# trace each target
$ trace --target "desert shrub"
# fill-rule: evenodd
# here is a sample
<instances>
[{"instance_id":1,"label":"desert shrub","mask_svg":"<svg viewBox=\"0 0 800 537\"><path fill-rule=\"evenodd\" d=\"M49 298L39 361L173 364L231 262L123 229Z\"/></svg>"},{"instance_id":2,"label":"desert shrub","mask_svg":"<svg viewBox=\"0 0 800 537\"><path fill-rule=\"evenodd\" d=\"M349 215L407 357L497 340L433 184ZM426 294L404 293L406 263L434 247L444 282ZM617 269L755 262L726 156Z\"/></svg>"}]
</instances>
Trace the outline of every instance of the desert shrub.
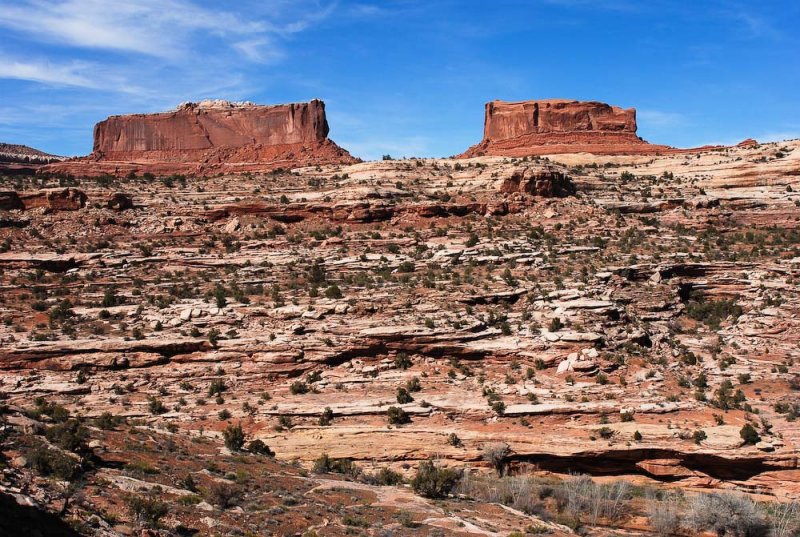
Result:
<instances>
[{"instance_id":1,"label":"desert shrub","mask_svg":"<svg viewBox=\"0 0 800 537\"><path fill-rule=\"evenodd\" d=\"M615 432L614 430L608 427L602 427L596 431L598 435L602 438L607 440L612 438L614 436Z\"/></svg>"},{"instance_id":2,"label":"desert shrub","mask_svg":"<svg viewBox=\"0 0 800 537\"><path fill-rule=\"evenodd\" d=\"M309 388L306 382L300 381L294 381L290 386L290 393L294 395L305 394L309 392Z\"/></svg>"},{"instance_id":3,"label":"desert shrub","mask_svg":"<svg viewBox=\"0 0 800 537\"><path fill-rule=\"evenodd\" d=\"M405 273L411 273L415 271L415 265L413 261L404 261L398 265L398 272Z\"/></svg>"},{"instance_id":4,"label":"desert shrub","mask_svg":"<svg viewBox=\"0 0 800 537\"><path fill-rule=\"evenodd\" d=\"M151 396L148 403L148 407L151 414L158 415L166 413L167 409L161 400L160 400L155 397Z\"/></svg>"},{"instance_id":5,"label":"desert shrub","mask_svg":"<svg viewBox=\"0 0 800 537\"><path fill-rule=\"evenodd\" d=\"M481 501L506 505L530 515L544 515L545 507L541 500L548 495L550 488L549 484L530 474L500 477L495 475L465 472L454 491L458 494Z\"/></svg>"},{"instance_id":6,"label":"desert shrub","mask_svg":"<svg viewBox=\"0 0 800 537\"><path fill-rule=\"evenodd\" d=\"M700 494L690 499L687 519L690 526L696 531L712 531L721 536L740 537L759 537L768 535L765 516L760 507L751 499L743 495L728 493L714 493L712 494Z\"/></svg>"},{"instance_id":7,"label":"desert shrub","mask_svg":"<svg viewBox=\"0 0 800 537\"><path fill-rule=\"evenodd\" d=\"M411 422L410 416L400 407L391 406L387 410L387 419L389 424L394 425L399 425L406 424Z\"/></svg>"},{"instance_id":8,"label":"desert shrub","mask_svg":"<svg viewBox=\"0 0 800 537\"><path fill-rule=\"evenodd\" d=\"M325 297L331 299L342 299L343 295L339 287L335 284L331 284L325 291Z\"/></svg>"},{"instance_id":9,"label":"desert shrub","mask_svg":"<svg viewBox=\"0 0 800 537\"><path fill-rule=\"evenodd\" d=\"M760 437L758 433L754 427L750 423L746 423L740 430L740 436L745 444L755 444L760 441Z\"/></svg>"},{"instance_id":10,"label":"desert shrub","mask_svg":"<svg viewBox=\"0 0 800 537\"><path fill-rule=\"evenodd\" d=\"M742 308L736 304L735 300L729 300L707 301L701 296L689 301L686 307L686 311L688 316L693 319L704 323L711 328L715 330L719 328L721 322L731 316L735 321L742 313Z\"/></svg>"},{"instance_id":11,"label":"desert shrub","mask_svg":"<svg viewBox=\"0 0 800 537\"><path fill-rule=\"evenodd\" d=\"M398 404L405 404L410 403L414 401L414 399L409 392L405 387L397 387L397 394L396 399Z\"/></svg>"},{"instance_id":12,"label":"desert shrub","mask_svg":"<svg viewBox=\"0 0 800 537\"><path fill-rule=\"evenodd\" d=\"M585 517L589 523L594 524L602 518L610 520L620 520L626 512L626 503L630 496L630 485L623 481L617 481L605 484L597 484L588 476L583 475L570 478L562 482L555 492L557 502L560 510L565 511L571 516L579 518Z\"/></svg>"},{"instance_id":13,"label":"desert shrub","mask_svg":"<svg viewBox=\"0 0 800 537\"><path fill-rule=\"evenodd\" d=\"M67 454L55 449L52 449L39 443L24 450L23 454L28 466L41 476L53 476L66 481L71 481L77 478L81 472L81 465L73 458Z\"/></svg>"},{"instance_id":14,"label":"desert shrub","mask_svg":"<svg viewBox=\"0 0 800 537\"><path fill-rule=\"evenodd\" d=\"M215 395L219 395L226 391L227 387L224 379L214 379L211 383L208 390L208 396Z\"/></svg>"},{"instance_id":15,"label":"desert shrub","mask_svg":"<svg viewBox=\"0 0 800 537\"><path fill-rule=\"evenodd\" d=\"M403 352L399 352L396 356L394 360L394 364L397 368L405 370L412 366L412 362L407 353Z\"/></svg>"},{"instance_id":16,"label":"desert shrub","mask_svg":"<svg viewBox=\"0 0 800 537\"><path fill-rule=\"evenodd\" d=\"M89 432L81 424L78 420L73 418L59 424L54 425L46 429L45 433L45 437L51 442L66 450L74 452L82 452L87 450L86 441Z\"/></svg>"},{"instance_id":17,"label":"desert shrub","mask_svg":"<svg viewBox=\"0 0 800 537\"><path fill-rule=\"evenodd\" d=\"M778 503L773 505L770 510L771 530L770 537L797 537L800 533L800 502L792 502L790 503Z\"/></svg>"},{"instance_id":18,"label":"desert shrub","mask_svg":"<svg viewBox=\"0 0 800 537\"><path fill-rule=\"evenodd\" d=\"M223 509L236 505L241 497L241 491L239 487L231 483L218 481L214 481L206 488L204 496L208 502Z\"/></svg>"},{"instance_id":19,"label":"desert shrub","mask_svg":"<svg viewBox=\"0 0 800 537\"><path fill-rule=\"evenodd\" d=\"M455 447L462 447L463 443L456 433L450 433L447 438L447 443L452 446Z\"/></svg>"},{"instance_id":20,"label":"desert shrub","mask_svg":"<svg viewBox=\"0 0 800 537\"><path fill-rule=\"evenodd\" d=\"M381 468L379 471L373 474L364 475L364 481L370 484L384 486L395 486L403 483L403 475L388 468Z\"/></svg>"},{"instance_id":21,"label":"desert shrub","mask_svg":"<svg viewBox=\"0 0 800 537\"><path fill-rule=\"evenodd\" d=\"M109 412L103 412L99 417L95 419L95 425L99 428L105 430L112 430L117 426L124 421L120 416L115 416Z\"/></svg>"},{"instance_id":22,"label":"desert shrub","mask_svg":"<svg viewBox=\"0 0 800 537\"><path fill-rule=\"evenodd\" d=\"M354 463L352 459L346 458L333 458L326 454L323 454L314 461L313 470L314 473L337 473L347 475L352 477L356 477L361 474L361 469Z\"/></svg>"},{"instance_id":23,"label":"desert shrub","mask_svg":"<svg viewBox=\"0 0 800 537\"><path fill-rule=\"evenodd\" d=\"M418 392L422 390L420 381L418 377L414 376L406 382L406 389L410 392Z\"/></svg>"},{"instance_id":24,"label":"desert shrub","mask_svg":"<svg viewBox=\"0 0 800 537\"><path fill-rule=\"evenodd\" d=\"M245 442L245 436L241 424L234 425L230 424L223 431L223 435L225 446L232 451L240 451Z\"/></svg>"},{"instance_id":25,"label":"desert shrub","mask_svg":"<svg viewBox=\"0 0 800 537\"><path fill-rule=\"evenodd\" d=\"M278 427L281 429L292 429L294 426L291 416L283 415L278 417Z\"/></svg>"},{"instance_id":26,"label":"desert shrub","mask_svg":"<svg viewBox=\"0 0 800 537\"><path fill-rule=\"evenodd\" d=\"M328 407L326 407L319 417L318 424L321 426L326 426L330 425L333 421L334 417L333 411Z\"/></svg>"},{"instance_id":27,"label":"desert shrub","mask_svg":"<svg viewBox=\"0 0 800 537\"><path fill-rule=\"evenodd\" d=\"M216 346L219 340L220 332L217 328L213 328L207 333L208 340L211 344L212 346Z\"/></svg>"},{"instance_id":28,"label":"desert shrub","mask_svg":"<svg viewBox=\"0 0 800 537\"><path fill-rule=\"evenodd\" d=\"M500 416L504 415L506 408L506 406L504 402L500 400L491 403L491 407L494 412L498 415Z\"/></svg>"},{"instance_id":29,"label":"desert shrub","mask_svg":"<svg viewBox=\"0 0 800 537\"><path fill-rule=\"evenodd\" d=\"M49 403L39 396L34 400L35 408L26 412L27 415L33 419L40 420L42 415L46 415L56 422L64 422L69 418L70 414L68 410L62 406L55 403Z\"/></svg>"},{"instance_id":30,"label":"desert shrub","mask_svg":"<svg viewBox=\"0 0 800 537\"><path fill-rule=\"evenodd\" d=\"M114 288L109 287L105 289L104 294L101 304L102 308L107 308L116 306L122 303L124 301L119 297L118 297Z\"/></svg>"},{"instance_id":31,"label":"desert shrub","mask_svg":"<svg viewBox=\"0 0 800 537\"><path fill-rule=\"evenodd\" d=\"M429 498L446 498L456 486L462 475L462 471L454 469L439 467L432 461L424 461L419 464L417 472L411 483L414 491L420 495Z\"/></svg>"},{"instance_id":32,"label":"desert shrub","mask_svg":"<svg viewBox=\"0 0 800 537\"><path fill-rule=\"evenodd\" d=\"M252 453L263 455L270 457L274 457L275 453L260 439L256 439L248 443L247 450Z\"/></svg>"},{"instance_id":33,"label":"desert shrub","mask_svg":"<svg viewBox=\"0 0 800 537\"><path fill-rule=\"evenodd\" d=\"M346 513L342 518L342 522L344 526L358 527L362 527L366 528L370 525L368 521L363 518L350 513Z\"/></svg>"},{"instance_id":34,"label":"desert shrub","mask_svg":"<svg viewBox=\"0 0 800 537\"><path fill-rule=\"evenodd\" d=\"M482 459L490 464L495 470L499 476L504 476L508 462L507 459L511 452L511 450L508 444L501 442L499 443L493 443L485 445L482 452Z\"/></svg>"},{"instance_id":35,"label":"desert shrub","mask_svg":"<svg viewBox=\"0 0 800 537\"><path fill-rule=\"evenodd\" d=\"M671 495L662 499L653 498L648 501L647 508L647 514L654 531L661 536L671 536L677 534L681 526L681 513L679 497L675 495Z\"/></svg>"},{"instance_id":36,"label":"desert shrub","mask_svg":"<svg viewBox=\"0 0 800 537\"><path fill-rule=\"evenodd\" d=\"M707 439L707 435L704 431L697 429L699 430L694 431L692 435L693 440L696 444L700 444Z\"/></svg>"},{"instance_id":37,"label":"desert shrub","mask_svg":"<svg viewBox=\"0 0 800 537\"><path fill-rule=\"evenodd\" d=\"M131 495L126 498L126 503L129 511L133 519L140 525L150 528L158 528L160 519L168 513L168 505L157 498L154 495L140 496Z\"/></svg>"}]
</instances>

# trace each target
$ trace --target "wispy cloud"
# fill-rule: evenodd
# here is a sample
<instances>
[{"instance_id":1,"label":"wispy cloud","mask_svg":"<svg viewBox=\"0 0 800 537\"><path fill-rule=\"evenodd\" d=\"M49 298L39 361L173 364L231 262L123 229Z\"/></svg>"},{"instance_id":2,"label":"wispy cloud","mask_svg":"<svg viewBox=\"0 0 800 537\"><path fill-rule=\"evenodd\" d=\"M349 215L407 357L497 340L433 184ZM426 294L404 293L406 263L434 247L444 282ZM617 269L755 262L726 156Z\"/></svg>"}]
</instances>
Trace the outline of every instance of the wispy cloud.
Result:
<instances>
[{"instance_id":1,"label":"wispy cloud","mask_svg":"<svg viewBox=\"0 0 800 537\"><path fill-rule=\"evenodd\" d=\"M86 74L91 67L89 63L77 61L59 65L46 61L32 62L0 57L0 78L23 80L55 85L60 86L69 86L98 89L98 82Z\"/></svg>"},{"instance_id":2,"label":"wispy cloud","mask_svg":"<svg viewBox=\"0 0 800 537\"><path fill-rule=\"evenodd\" d=\"M109 2L105 0L0 0L0 25L17 43L36 42L58 45L56 49L45 46L38 49L45 56L37 59L0 50L0 78L31 81L42 84L135 94L142 100L182 91L184 79L194 81L189 88L197 90L196 79L233 81L244 79L239 73L249 64L267 64L281 62L287 55L284 45L287 39L329 16L335 4L309 0L290 2L283 0L267 0L258 5L236 4L240 11L208 8L189 0L146 0Z\"/></svg>"},{"instance_id":3,"label":"wispy cloud","mask_svg":"<svg viewBox=\"0 0 800 537\"><path fill-rule=\"evenodd\" d=\"M0 26L22 33L34 40L83 48L125 51L167 58L179 56L188 52L193 34L202 33L224 40L249 35L256 35L279 30L270 22L245 19L237 14L220 10L209 10L183 0L141 0L134 2L95 0L25 0L21 2L0 2Z\"/></svg>"}]
</instances>

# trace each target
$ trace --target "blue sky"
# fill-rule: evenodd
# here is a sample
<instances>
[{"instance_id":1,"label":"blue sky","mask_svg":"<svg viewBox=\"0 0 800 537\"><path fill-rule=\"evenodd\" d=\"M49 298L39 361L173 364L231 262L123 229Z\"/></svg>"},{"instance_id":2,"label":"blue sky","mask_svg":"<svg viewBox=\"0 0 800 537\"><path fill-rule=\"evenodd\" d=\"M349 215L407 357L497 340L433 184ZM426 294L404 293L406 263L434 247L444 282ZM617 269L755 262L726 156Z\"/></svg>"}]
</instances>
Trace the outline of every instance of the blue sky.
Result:
<instances>
[{"instance_id":1,"label":"blue sky","mask_svg":"<svg viewBox=\"0 0 800 537\"><path fill-rule=\"evenodd\" d=\"M386 153L396 156L445 156L457 153L481 139L484 102L495 99L515 100L556 97L598 100L639 110L639 134L652 142L681 146L736 142L749 136L765 140L800 138L800 2L719 0L501 0L497 1L405 0L390 1L266 0L215 2L202 0L0 0L0 141L26 144L57 154L72 155L90 152L93 124L111 114L168 110L183 101L217 98L272 103L303 101L317 97L326 101L332 139L358 156L375 159Z\"/></svg>"}]
</instances>

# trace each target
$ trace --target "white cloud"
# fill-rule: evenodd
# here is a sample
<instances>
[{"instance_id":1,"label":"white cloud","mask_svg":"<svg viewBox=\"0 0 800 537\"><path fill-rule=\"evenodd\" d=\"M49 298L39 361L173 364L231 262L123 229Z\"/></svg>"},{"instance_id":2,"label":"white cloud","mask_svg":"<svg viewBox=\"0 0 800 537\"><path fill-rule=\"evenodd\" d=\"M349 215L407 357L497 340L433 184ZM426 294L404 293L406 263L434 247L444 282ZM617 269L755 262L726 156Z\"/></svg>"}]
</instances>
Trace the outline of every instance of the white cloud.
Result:
<instances>
[{"instance_id":1,"label":"white cloud","mask_svg":"<svg viewBox=\"0 0 800 537\"><path fill-rule=\"evenodd\" d=\"M334 5L321 9L304 9L304 2L297 2L294 10L282 9L286 6L278 0L266 1L259 7L244 13L222 9L207 9L187 0L139 0L135 1L83 0L0 0L0 26L24 34L32 40L81 48L131 52L161 58L178 58L192 51L198 44L198 38L215 40L226 46L242 49L243 44L249 43L249 57L260 58L276 55L264 47L277 45L268 39L268 35L286 35L301 31L330 13Z\"/></svg>"},{"instance_id":2,"label":"white cloud","mask_svg":"<svg viewBox=\"0 0 800 537\"><path fill-rule=\"evenodd\" d=\"M286 42L294 35L328 16L337 4L324 0L263 0L230 4L217 9L193 0L0 0L0 31L6 40L0 46L0 79L22 80L46 85L125 95L117 104L120 109L133 111L169 107L185 100L216 97L246 98L248 88L245 75L248 65L276 63L287 57Z\"/></svg>"},{"instance_id":3,"label":"white cloud","mask_svg":"<svg viewBox=\"0 0 800 537\"><path fill-rule=\"evenodd\" d=\"M267 37L257 37L257 38L236 42L232 46L249 60L254 62L263 63L273 63L284 59L286 55L282 50L274 46L273 40Z\"/></svg>"},{"instance_id":4,"label":"white cloud","mask_svg":"<svg viewBox=\"0 0 800 537\"><path fill-rule=\"evenodd\" d=\"M84 62L72 62L68 64L58 65L46 61L38 62L26 62L0 57L0 78L32 81L51 85L98 89L97 81L86 74L91 65Z\"/></svg>"}]
</instances>

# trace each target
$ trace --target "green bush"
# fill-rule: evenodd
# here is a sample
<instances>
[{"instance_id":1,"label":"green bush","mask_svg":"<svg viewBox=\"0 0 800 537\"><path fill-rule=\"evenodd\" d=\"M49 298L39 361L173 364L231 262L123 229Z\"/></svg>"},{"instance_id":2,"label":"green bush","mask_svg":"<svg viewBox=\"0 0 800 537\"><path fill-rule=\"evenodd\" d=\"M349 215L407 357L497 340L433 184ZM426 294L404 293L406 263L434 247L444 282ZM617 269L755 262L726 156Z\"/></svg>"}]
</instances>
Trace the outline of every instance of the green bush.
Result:
<instances>
[{"instance_id":1,"label":"green bush","mask_svg":"<svg viewBox=\"0 0 800 537\"><path fill-rule=\"evenodd\" d=\"M168 506L165 502L161 501L153 495L143 496L135 496L131 495L125 500L131 515L136 522L148 528L157 528L161 519L168 513Z\"/></svg>"},{"instance_id":2,"label":"green bush","mask_svg":"<svg viewBox=\"0 0 800 537\"><path fill-rule=\"evenodd\" d=\"M462 476L462 472L456 469L442 468L435 465L433 461L422 461L419 466L416 474L411 483L414 491L418 494L427 498L446 498L458 483Z\"/></svg>"},{"instance_id":3,"label":"green bush","mask_svg":"<svg viewBox=\"0 0 800 537\"><path fill-rule=\"evenodd\" d=\"M389 424L394 425L399 425L406 424L411 422L411 418L403 409L399 407L392 406L387 409L387 419Z\"/></svg>"},{"instance_id":4,"label":"green bush","mask_svg":"<svg viewBox=\"0 0 800 537\"><path fill-rule=\"evenodd\" d=\"M214 379L211 383L208 390L208 396L215 395L219 395L227 390L227 387L224 379Z\"/></svg>"},{"instance_id":5,"label":"green bush","mask_svg":"<svg viewBox=\"0 0 800 537\"><path fill-rule=\"evenodd\" d=\"M105 430L113 430L117 426L124 421L121 417L112 415L110 412L103 412L99 417L95 419L95 425L99 428Z\"/></svg>"},{"instance_id":6,"label":"green bush","mask_svg":"<svg viewBox=\"0 0 800 537\"><path fill-rule=\"evenodd\" d=\"M294 381L290 386L290 393L294 395L303 394L308 393L309 389L308 385L302 381Z\"/></svg>"},{"instance_id":7,"label":"green bush","mask_svg":"<svg viewBox=\"0 0 800 537\"><path fill-rule=\"evenodd\" d=\"M704 323L711 328L717 330L720 326L721 321L731 317L735 320L741 315L743 311L741 307L736 304L735 300L729 300L707 301L701 296L690 300L686 307L686 311L688 316L693 319Z\"/></svg>"},{"instance_id":8,"label":"green bush","mask_svg":"<svg viewBox=\"0 0 800 537\"><path fill-rule=\"evenodd\" d=\"M388 468L382 468L376 473L367 477L366 481L372 484L383 486L395 486L403 483L403 475Z\"/></svg>"},{"instance_id":9,"label":"green bush","mask_svg":"<svg viewBox=\"0 0 800 537\"><path fill-rule=\"evenodd\" d=\"M63 423L54 425L46 429L45 433L45 437L51 442L66 450L73 452L80 452L87 451L86 440L88 437L88 431L82 426L78 420L73 418Z\"/></svg>"},{"instance_id":10,"label":"green bush","mask_svg":"<svg viewBox=\"0 0 800 537\"><path fill-rule=\"evenodd\" d=\"M401 404L405 404L413 402L414 398L410 394L408 390L404 387L397 387L397 393L396 400L397 398L397 403Z\"/></svg>"},{"instance_id":11,"label":"green bush","mask_svg":"<svg viewBox=\"0 0 800 537\"><path fill-rule=\"evenodd\" d=\"M740 430L740 435L745 444L755 444L760 441L760 437L758 433L754 427L750 423L746 423Z\"/></svg>"},{"instance_id":12,"label":"green bush","mask_svg":"<svg viewBox=\"0 0 800 537\"><path fill-rule=\"evenodd\" d=\"M343 295L339 287L335 284L331 284L325 291L325 297L331 299L342 299Z\"/></svg>"},{"instance_id":13,"label":"green bush","mask_svg":"<svg viewBox=\"0 0 800 537\"><path fill-rule=\"evenodd\" d=\"M240 451L245 443L245 436L240 423L236 425L228 425L223 431L223 435L225 446L231 451Z\"/></svg>"},{"instance_id":14,"label":"green bush","mask_svg":"<svg viewBox=\"0 0 800 537\"><path fill-rule=\"evenodd\" d=\"M328 407L326 407L320 416L318 422L320 426L326 426L330 425L333 421L334 415L332 410Z\"/></svg>"},{"instance_id":15,"label":"green bush","mask_svg":"<svg viewBox=\"0 0 800 537\"><path fill-rule=\"evenodd\" d=\"M313 472L318 474L325 473L337 473L347 475L352 477L356 477L361 474L361 469L356 465L354 463L352 459L346 458L333 458L326 454L323 454L314 461Z\"/></svg>"},{"instance_id":16,"label":"green bush","mask_svg":"<svg viewBox=\"0 0 800 537\"><path fill-rule=\"evenodd\" d=\"M247 448L249 452L270 457L274 457L275 453L260 439L255 439L248 444Z\"/></svg>"},{"instance_id":17,"label":"green bush","mask_svg":"<svg viewBox=\"0 0 800 537\"><path fill-rule=\"evenodd\" d=\"M42 444L37 444L23 451L23 455L27 462L28 466L40 475L45 476L53 476L66 481L72 481L80 475L81 471L81 465L74 459L68 455L58 450L49 448Z\"/></svg>"},{"instance_id":18,"label":"green bush","mask_svg":"<svg viewBox=\"0 0 800 537\"><path fill-rule=\"evenodd\" d=\"M161 401L155 397L151 396L148 403L148 407L151 414L158 415L163 414L167 412L167 408L165 406L162 401Z\"/></svg>"}]
</instances>

